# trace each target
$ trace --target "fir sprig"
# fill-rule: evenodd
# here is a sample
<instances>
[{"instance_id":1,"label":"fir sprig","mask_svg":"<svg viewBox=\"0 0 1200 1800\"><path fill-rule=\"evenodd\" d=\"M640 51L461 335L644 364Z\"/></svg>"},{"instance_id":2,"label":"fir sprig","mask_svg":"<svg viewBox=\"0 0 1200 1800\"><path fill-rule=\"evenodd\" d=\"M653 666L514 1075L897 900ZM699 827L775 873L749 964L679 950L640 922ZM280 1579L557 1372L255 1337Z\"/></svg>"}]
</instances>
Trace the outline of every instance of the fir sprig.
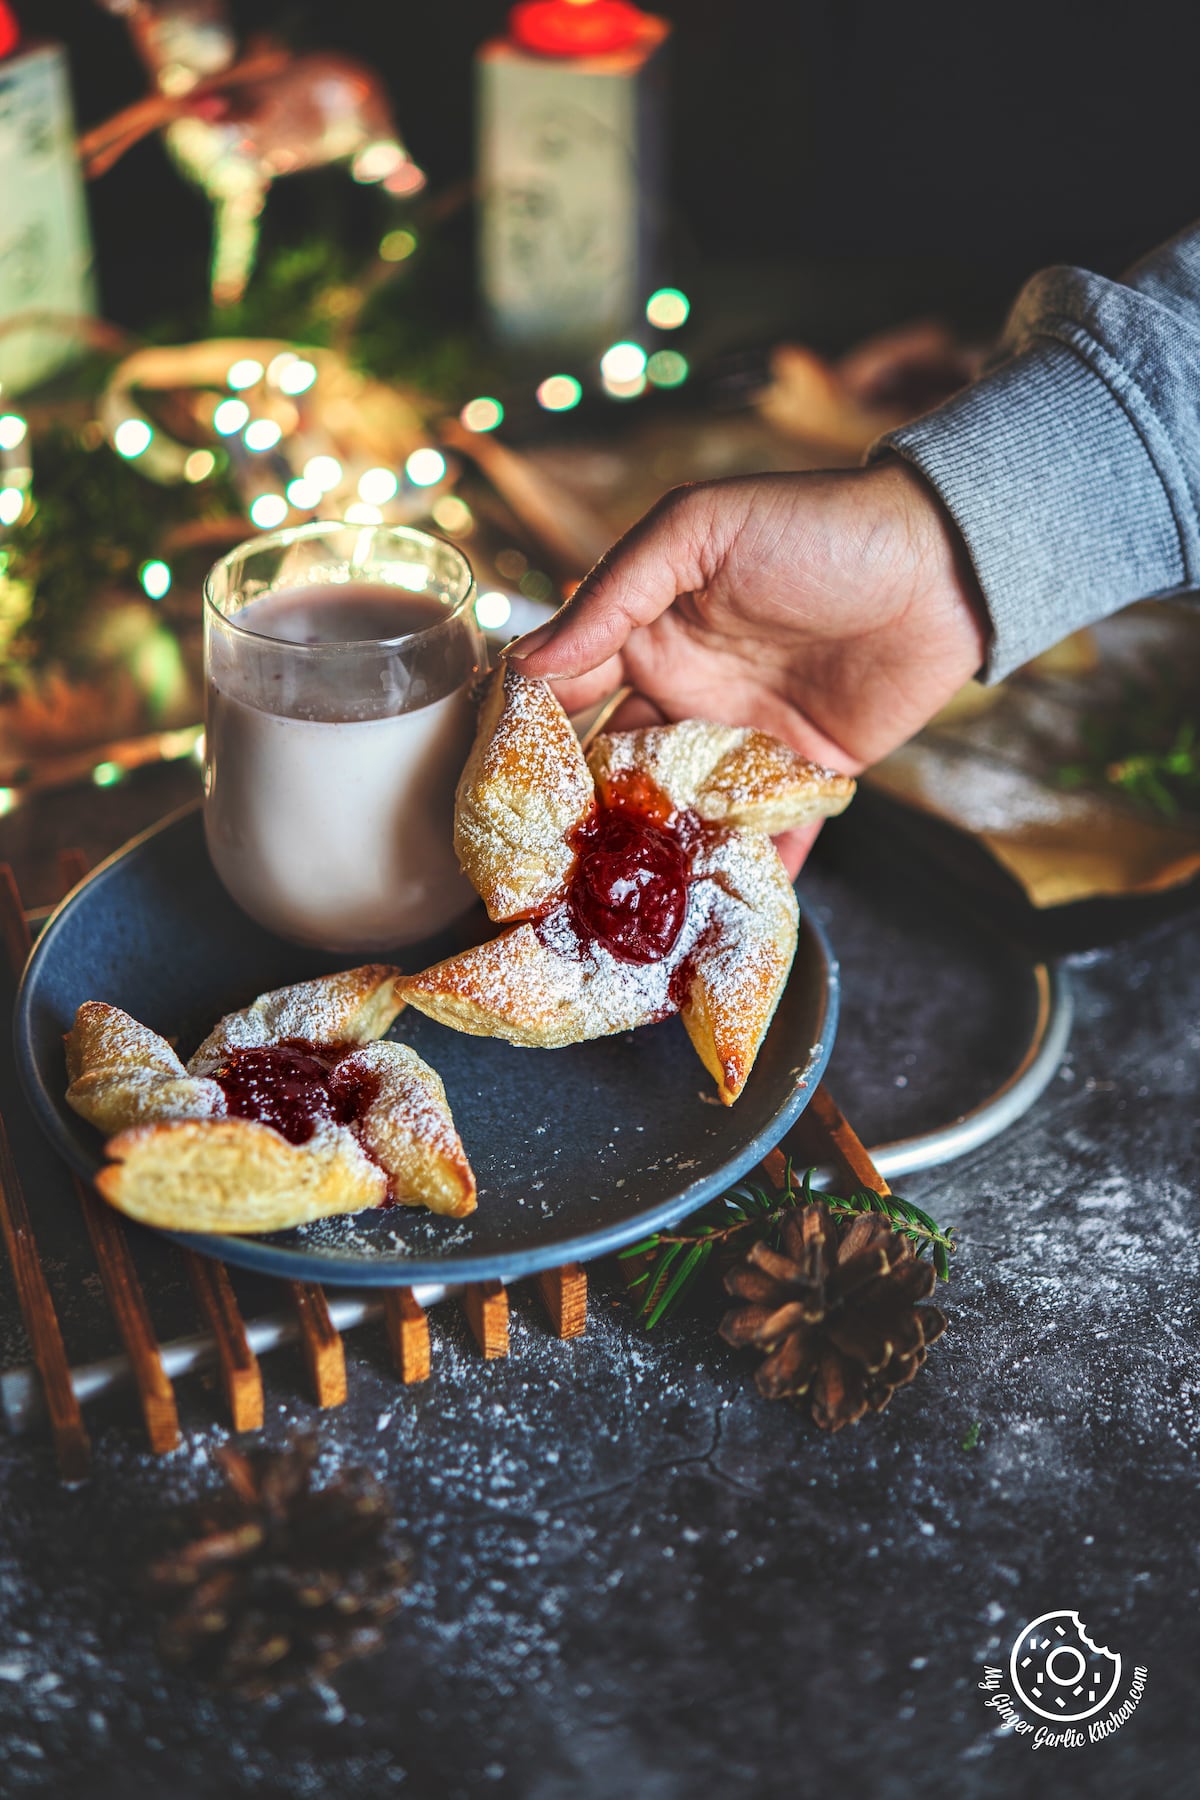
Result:
<instances>
[{"instance_id":1,"label":"fir sprig","mask_svg":"<svg viewBox=\"0 0 1200 1800\"><path fill-rule=\"evenodd\" d=\"M1179 684L1165 670L1153 685L1127 684L1122 706L1110 714L1085 717L1079 728L1081 759L1059 766L1055 773L1059 787L1071 790L1089 786L1114 788L1138 805L1172 821L1182 813L1200 811L1200 728L1196 725L1194 695L1179 691Z\"/></svg>"},{"instance_id":2,"label":"fir sprig","mask_svg":"<svg viewBox=\"0 0 1200 1800\"><path fill-rule=\"evenodd\" d=\"M739 1183L695 1214L688 1231L655 1233L619 1252L621 1260L645 1257L651 1260L628 1284L638 1292L638 1314L650 1330L672 1313L697 1281L718 1246L763 1241L776 1250L780 1247L780 1226L786 1215L797 1207L821 1202L837 1217L851 1217L874 1211L886 1216L894 1229L914 1242L917 1256L929 1253L938 1278L949 1280L949 1257L955 1248L953 1227L943 1229L923 1210L893 1194L881 1194L862 1187L846 1198L812 1188L813 1169L808 1169L798 1185L789 1159L784 1188L775 1194L748 1182Z\"/></svg>"}]
</instances>

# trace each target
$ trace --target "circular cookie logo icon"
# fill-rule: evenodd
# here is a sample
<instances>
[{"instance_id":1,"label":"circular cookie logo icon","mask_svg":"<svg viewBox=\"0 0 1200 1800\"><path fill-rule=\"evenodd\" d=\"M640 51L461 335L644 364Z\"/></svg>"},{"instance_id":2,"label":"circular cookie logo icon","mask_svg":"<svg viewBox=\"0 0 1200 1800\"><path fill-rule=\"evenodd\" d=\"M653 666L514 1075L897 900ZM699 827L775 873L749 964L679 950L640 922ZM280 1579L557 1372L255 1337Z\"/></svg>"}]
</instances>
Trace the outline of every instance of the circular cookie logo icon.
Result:
<instances>
[{"instance_id":1,"label":"circular cookie logo icon","mask_svg":"<svg viewBox=\"0 0 1200 1800\"><path fill-rule=\"evenodd\" d=\"M1031 1711L1046 1719L1075 1723L1098 1713L1111 1699L1121 1678L1121 1657L1092 1642L1077 1612L1064 1610L1044 1614L1027 1624L1015 1640L1010 1659L1010 1675L1016 1695Z\"/></svg>"}]
</instances>

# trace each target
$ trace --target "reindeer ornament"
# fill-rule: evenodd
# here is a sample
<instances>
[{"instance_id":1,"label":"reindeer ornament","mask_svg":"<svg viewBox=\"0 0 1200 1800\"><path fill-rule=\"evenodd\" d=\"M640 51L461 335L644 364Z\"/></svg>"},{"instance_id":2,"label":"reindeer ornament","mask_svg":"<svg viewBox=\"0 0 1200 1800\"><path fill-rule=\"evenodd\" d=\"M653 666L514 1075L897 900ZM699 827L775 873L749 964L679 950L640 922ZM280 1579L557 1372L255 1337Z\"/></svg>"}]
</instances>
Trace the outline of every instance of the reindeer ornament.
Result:
<instances>
[{"instance_id":1,"label":"reindeer ornament","mask_svg":"<svg viewBox=\"0 0 1200 1800\"><path fill-rule=\"evenodd\" d=\"M383 87L366 65L324 51L294 56L276 45L255 45L241 60L225 0L99 0L107 10L125 20L156 92L85 138L80 147L89 176L101 175L133 141L161 126L169 151L184 174L203 189L215 209L210 288L215 306L228 306L242 298L255 260L261 216L271 184L278 176L345 161L356 181L380 183L397 196L415 193L425 182L398 135Z\"/></svg>"}]
</instances>

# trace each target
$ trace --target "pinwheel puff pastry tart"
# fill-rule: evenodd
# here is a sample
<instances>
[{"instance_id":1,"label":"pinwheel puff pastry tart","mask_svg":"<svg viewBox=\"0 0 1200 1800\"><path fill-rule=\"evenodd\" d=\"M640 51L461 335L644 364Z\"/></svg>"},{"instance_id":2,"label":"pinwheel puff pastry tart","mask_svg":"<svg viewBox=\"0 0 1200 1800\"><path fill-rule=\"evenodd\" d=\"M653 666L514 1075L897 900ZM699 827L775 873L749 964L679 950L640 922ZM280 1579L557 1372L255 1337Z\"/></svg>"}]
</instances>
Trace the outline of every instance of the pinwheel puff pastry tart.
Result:
<instances>
[{"instance_id":1,"label":"pinwheel puff pastry tart","mask_svg":"<svg viewBox=\"0 0 1200 1800\"><path fill-rule=\"evenodd\" d=\"M726 1105L741 1094L787 978L797 943L798 914L794 890L771 836L843 810L855 792L852 778L817 767L765 733L699 721L598 736L586 758L568 719L546 683L528 678L508 663L495 675L482 707L478 735L457 792L455 838L459 859L494 920L512 925L500 936L396 984L405 1001L455 1029L529 1046L557 1047L636 1027L678 1013Z\"/></svg>"},{"instance_id":2,"label":"pinwheel puff pastry tart","mask_svg":"<svg viewBox=\"0 0 1200 1800\"><path fill-rule=\"evenodd\" d=\"M393 967L370 965L264 994L244 1010L224 1017L185 1066L167 1041L114 1006L95 1001L81 1005L66 1039L70 1106L106 1135L109 1163L95 1179L107 1201L136 1220L170 1229L240 1233L272 1231L393 1201L459 1217L475 1209L475 1182L438 1076L408 1045L378 1040L401 1009Z\"/></svg>"}]
</instances>

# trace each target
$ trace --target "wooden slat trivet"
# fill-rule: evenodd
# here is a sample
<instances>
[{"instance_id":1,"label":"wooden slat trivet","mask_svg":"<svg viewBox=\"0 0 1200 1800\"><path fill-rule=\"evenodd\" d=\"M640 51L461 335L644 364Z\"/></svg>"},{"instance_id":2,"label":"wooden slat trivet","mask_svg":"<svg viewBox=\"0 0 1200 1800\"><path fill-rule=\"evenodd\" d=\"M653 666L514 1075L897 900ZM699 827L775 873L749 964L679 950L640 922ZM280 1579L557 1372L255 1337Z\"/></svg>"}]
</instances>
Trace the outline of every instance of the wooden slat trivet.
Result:
<instances>
[{"instance_id":1,"label":"wooden slat trivet","mask_svg":"<svg viewBox=\"0 0 1200 1800\"><path fill-rule=\"evenodd\" d=\"M535 1278L540 1295L556 1334L559 1338L568 1339L585 1334L587 1321L587 1279L584 1269L576 1262L542 1271Z\"/></svg>"},{"instance_id":2,"label":"wooden slat trivet","mask_svg":"<svg viewBox=\"0 0 1200 1800\"><path fill-rule=\"evenodd\" d=\"M108 1303L124 1345L126 1369L135 1379L151 1447L161 1454L180 1441L176 1401L128 1243L124 1219L77 1178L75 1184ZM11 1154L5 1138L0 1168L6 1191L5 1236L64 1475L77 1480L86 1473L89 1448L68 1359ZM260 1428L264 1410L262 1377L225 1265L184 1251L187 1273L211 1337L235 1431ZM287 1283L300 1344L317 1401L322 1407L343 1403L347 1393L345 1350L323 1290L318 1284ZM428 1379L431 1365L430 1333L425 1310L409 1290L393 1290L382 1301L385 1326L401 1378L408 1384ZM565 1339L581 1335L587 1327L587 1277L578 1264L539 1273L536 1285L555 1333ZM469 1285L460 1296L473 1333L485 1359L503 1358L509 1351L507 1291L502 1283L494 1281ZM19 972L30 949L29 927L15 878L7 865L0 865L0 933L15 972ZM68 849L58 855L61 888L68 891L88 874L88 860L80 850ZM80 1377L95 1383L89 1368ZM379 1304L362 1312L379 1314Z\"/></svg>"},{"instance_id":3,"label":"wooden slat trivet","mask_svg":"<svg viewBox=\"0 0 1200 1800\"><path fill-rule=\"evenodd\" d=\"M428 1320L424 1309L408 1289L389 1290L384 1297L385 1326L394 1361L405 1385L422 1382L429 1378L431 1367L431 1347Z\"/></svg>"},{"instance_id":4,"label":"wooden slat trivet","mask_svg":"<svg viewBox=\"0 0 1200 1800\"><path fill-rule=\"evenodd\" d=\"M225 1265L186 1250L183 1254L198 1305L215 1339L222 1380L235 1431L255 1430L262 1426L264 1413L263 1385L259 1364L248 1342L245 1328Z\"/></svg>"},{"instance_id":5,"label":"wooden slat trivet","mask_svg":"<svg viewBox=\"0 0 1200 1800\"><path fill-rule=\"evenodd\" d=\"M89 861L83 851L77 848L68 848L59 850L57 861L60 895L64 896L86 877L90 869Z\"/></svg>"},{"instance_id":6,"label":"wooden slat trivet","mask_svg":"<svg viewBox=\"0 0 1200 1800\"><path fill-rule=\"evenodd\" d=\"M507 1357L509 1347L508 1301L506 1289L499 1280L491 1280L468 1284L462 1293L462 1304L473 1334L485 1359Z\"/></svg>"},{"instance_id":7,"label":"wooden slat trivet","mask_svg":"<svg viewBox=\"0 0 1200 1800\"><path fill-rule=\"evenodd\" d=\"M300 1330L301 1348L318 1405L325 1409L343 1404L348 1396L345 1352L342 1338L332 1322L323 1288L316 1284L291 1281L288 1285Z\"/></svg>"},{"instance_id":8,"label":"wooden slat trivet","mask_svg":"<svg viewBox=\"0 0 1200 1800\"><path fill-rule=\"evenodd\" d=\"M173 1390L162 1368L161 1357L120 1217L78 1181L77 1186L108 1299L135 1375L152 1448L166 1451L178 1441L178 1425ZM300 1332L301 1349L317 1403L326 1408L343 1403L347 1393L344 1345L330 1318L323 1290L313 1284L289 1284ZM58 856L59 884L65 892L75 887L89 872L88 860L80 849L63 849ZM231 1284L226 1280L220 1286L221 1315L232 1331L236 1325L244 1341L245 1332ZM235 1408L227 1377L226 1384L236 1429L250 1428L237 1426L238 1406L244 1417L255 1417L254 1398L240 1375L234 1379L240 1398ZM226 1342L221 1368L225 1370L231 1346ZM260 1377L257 1415L261 1419L262 1402Z\"/></svg>"},{"instance_id":9,"label":"wooden slat trivet","mask_svg":"<svg viewBox=\"0 0 1200 1800\"><path fill-rule=\"evenodd\" d=\"M837 1105L823 1082L815 1091L805 1111L777 1150L770 1152L763 1165L779 1184L786 1162L785 1152L791 1156L795 1168L833 1163L836 1179L854 1188L865 1188L886 1196L891 1189L874 1164L869 1153Z\"/></svg>"},{"instance_id":10,"label":"wooden slat trivet","mask_svg":"<svg viewBox=\"0 0 1200 1800\"><path fill-rule=\"evenodd\" d=\"M159 1345L120 1215L76 1177L75 1186L109 1306L131 1366L151 1449L162 1455L178 1445L180 1434L174 1388L164 1369Z\"/></svg>"},{"instance_id":11,"label":"wooden slat trivet","mask_svg":"<svg viewBox=\"0 0 1200 1800\"><path fill-rule=\"evenodd\" d=\"M6 958L13 973L18 976L29 953L31 938L16 880L10 865L3 863L0 867L0 935L3 939Z\"/></svg>"},{"instance_id":12,"label":"wooden slat trivet","mask_svg":"<svg viewBox=\"0 0 1200 1800\"><path fill-rule=\"evenodd\" d=\"M172 1450L179 1441L178 1416L173 1387L163 1367L157 1339L121 1217L75 1176L74 1182L108 1303L130 1363L151 1447L157 1454ZM13 973L18 973L32 945L16 885L8 870L9 881L0 900L4 904L6 942L15 937L23 939ZM58 871L61 890L68 891L88 874L88 860L80 849L67 849L59 851ZM16 926L9 922L9 906L15 907Z\"/></svg>"},{"instance_id":13,"label":"wooden slat trivet","mask_svg":"<svg viewBox=\"0 0 1200 1800\"><path fill-rule=\"evenodd\" d=\"M0 1119L0 1222L14 1275L18 1301L42 1383L60 1472L69 1483L85 1480L90 1466L90 1443L71 1382L70 1367L55 1307L41 1264L25 1200L5 1127Z\"/></svg>"},{"instance_id":14,"label":"wooden slat trivet","mask_svg":"<svg viewBox=\"0 0 1200 1800\"><path fill-rule=\"evenodd\" d=\"M60 1470L65 1480L78 1482L86 1477L90 1462L90 1443L70 1378L70 1365L55 1306L42 1267L23 1190L2 1118L0 1118L0 1220L15 1281L18 1301L42 1383ZM12 868L0 864L0 929L14 974L19 974L30 947L30 935Z\"/></svg>"}]
</instances>

